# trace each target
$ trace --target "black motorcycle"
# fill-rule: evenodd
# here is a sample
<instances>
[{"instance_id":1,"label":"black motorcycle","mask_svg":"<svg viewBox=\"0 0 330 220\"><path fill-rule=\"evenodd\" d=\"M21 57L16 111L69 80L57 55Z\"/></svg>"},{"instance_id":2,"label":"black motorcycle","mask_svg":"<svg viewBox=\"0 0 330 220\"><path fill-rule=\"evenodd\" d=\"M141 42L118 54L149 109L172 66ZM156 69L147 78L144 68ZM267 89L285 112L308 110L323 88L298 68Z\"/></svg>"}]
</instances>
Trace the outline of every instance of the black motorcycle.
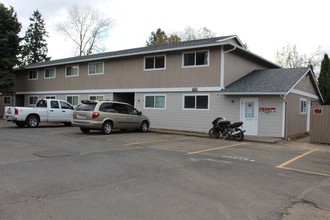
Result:
<instances>
[{"instance_id":1,"label":"black motorcycle","mask_svg":"<svg viewBox=\"0 0 330 220\"><path fill-rule=\"evenodd\" d=\"M232 139L238 141L242 141L244 138L244 134L245 130L240 129L241 126L242 128L243 122L236 122L232 124L227 120L224 118L219 117L212 121L213 126L209 131L209 137L212 138L219 138L220 134L222 135L223 139Z\"/></svg>"}]
</instances>

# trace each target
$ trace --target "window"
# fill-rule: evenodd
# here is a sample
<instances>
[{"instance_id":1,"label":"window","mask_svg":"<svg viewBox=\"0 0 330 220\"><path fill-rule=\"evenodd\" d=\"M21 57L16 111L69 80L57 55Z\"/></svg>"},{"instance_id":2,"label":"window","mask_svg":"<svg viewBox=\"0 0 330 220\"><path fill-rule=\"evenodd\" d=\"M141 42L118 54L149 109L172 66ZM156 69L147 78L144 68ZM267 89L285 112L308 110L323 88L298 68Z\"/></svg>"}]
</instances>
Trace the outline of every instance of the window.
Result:
<instances>
[{"instance_id":1,"label":"window","mask_svg":"<svg viewBox=\"0 0 330 220\"><path fill-rule=\"evenodd\" d=\"M54 68L47 68L46 70L45 68L44 77L45 79L49 79L57 77L56 76L56 69Z\"/></svg>"},{"instance_id":2,"label":"window","mask_svg":"<svg viewBox=\"0 0 330 220\"><path fill-rule=\"evenodd\" d=\"M88 99L92 100L96 100L100 101L104 100L104 96L102 95L92 95L88 97L90 98Z\"/></svg>"},{"instance_id":3,"label":"window","mask_svg":"<svg viewBox=\"0 0 330 220\"><path fill-rule=\"evenodd\" d=\"M165 109L166 98L165 95L146 95L145 98L145 108L150 108L161 109Z\"/></svg>"},{"instance_id":4,"label":"window","mask_svg":"<svg viewBox=\"0 0 330 220\"><path fill-rule=\"evenodd\" d=\"M39 99L38 96L29 96L28 100L28 104L31 105L35 105L38 99Z\"/></svg>"},{"instance_id":5,"label":"window","mask_svg":"<svg viewBox=\"0 0 330 220\"><path fill-rule=\"evenodd\" d=\"M71 77L78 76L79 74L79 67L78 65L74 65L72 66L67 66L66 69L66 77Z\"/></svg>"},{"instance_id":6,"label":"window","mask_svg":"<svg viewBox=\"0 0 330 220\"><path fill-rule=\"evenodd\" d=\"M301 115L305 115L307 112L307 100L305 99L300 99L300 113Z\"/></svg>"},{"instance_id":7,"label":"window","mask_svg":"<svg viewBox=\"0 0 330 220\"><path fill-rule=\"evenodd\" d=\"M67 96L67 102L74 106L77 106L79 103L78 104L79 100L79 96Z\"/></svg>"},{"instance_id":8,"label":"window","mask_svg":"<svg viewBox=\"0 0 330 220\"><path fill-rule=\"evenodd\" d=\"M45 99L56 99L56 96L52 95L48 95L50 96L45 96Z\"/></svg>"},{"instance_id":9,"label":"window","mask_svg":"<svg viewBox=\"0 0 330 220\"><path fill-rule=\"evenodd\" d=\"M208 110L209 108L209 95L184 95L184 109L187 110L194 110L192 109L199 110Z\"/></svg>"},{"instance_id":10,"label":"window","mask_svg":"<svg viewBox=\"0 0 330 220\"><path fill-rule=\"evenodd\" d=\"M198 51L200 52L184 53L183 56L183 65L184 67L197 66L206 66L209 64L208 57L208 51Z\"/></svg>"},{"instance_id":11,"label":"window","mask_svg":"<svg viewBox=\"0 0 330 220\"><path fill-rule=\"evenodd\" d=\"M90 75L103 74L104 72L104 63L102 62L98 62L100 63L93 63L89 64L88 69L88 74Z\"/></svg>"},{"instance_id":12,"label":"window","mask_svg":"<svg viewBox=\"0 0 330 220\"><path fill-rule=\"evenodd\" d=\"M36 70L31 70L33 71L29 71L28 74L28 80L37 80L38 78L38 71Z\"/></svg>"},{"instance_id":13,"label":"window","mask_svg":"<svg viewBox=\"0 0 330 220\"><path fill-rule=\"evenodd\" d=\"M165 55L160 55L162 56L145 57L145 70L163 69L165 69Z\"/></svg>"},{"instance_id":14,"label":"window","mask_svg":"<svg viewBox=\"0 0 330 220\"><path fill-rule=\"evenodd\" d=\"M4 96L3 99L3 104L6 105L11 105L11 97L9 96Z\"/></svg>"}]
</instances>

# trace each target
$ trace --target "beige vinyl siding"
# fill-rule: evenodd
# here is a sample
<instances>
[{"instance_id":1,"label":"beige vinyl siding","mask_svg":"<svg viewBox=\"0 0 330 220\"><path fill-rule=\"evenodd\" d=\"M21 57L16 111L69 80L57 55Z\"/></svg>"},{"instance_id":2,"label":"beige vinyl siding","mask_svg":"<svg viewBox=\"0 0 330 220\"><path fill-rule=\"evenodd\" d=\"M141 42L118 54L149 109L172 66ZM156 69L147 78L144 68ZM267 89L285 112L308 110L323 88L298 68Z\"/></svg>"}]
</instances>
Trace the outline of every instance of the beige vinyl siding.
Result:
<instances>
[{"instance_id":1,"label":"beige vinyl siding","mask_svg":"<svg viewBox=\"0 0 330 220\"><path fill-rule=\"evenodd\" d=\"M300 99L303 98L299 95L293 94L289 94L287 97L288 102L287 107L287 136L292 136L306 132L307 116L306 114L302 115L300 113ZM302 97L309 101L310 99L311 98Z\"/></svg>"},{"instance_id":2,"label":"beige vinyl siding","mask_svg":"<svg viewBox=\"0 0 330 220\"><path fill-rule=\"evenodd\" d=\"M258 136L266 136L279 137L283 137L282 133L283 123L283 100L279 97L281 96L261 96L258 101L259 107L274 108L276 108L276 112L272 113L258 112Z\"/></svg>"},{"instance_id":3,"label":"beige vinyl siding","mask_svg":"<svg viewBox=\"0 0 330 220\"><path fill-rule=\"evenodd\" d=\"M151 122L151 128L157 128L190 131L202 132L207 133L212 126L212 121L217 117L224 117L233 122L235 121L239 121L239 99L235 98L229 98L224 96L217 93L203 93L197 92L196 94L204 94L209 95L209 102L210 110L183 110L183 95L188 93L162 93L166 95L166 109L144 109L144 95L148 95L145 93L140 93L136 94L136 107L149 117ZM189 93L194 94L196 93Z\"/></svg>"},{"instance_id":4,"label":"beige vinyl siding","mask_svg":"<svg viewBox=\"0 0 330 220\"><path fill-rule=\"evenodd\" d=\"M17 73L17 78L16 89L18 92L23 91L42 91L65 90L112 89L143 88L164 88L187 87L216 87L220 85L220 54L219 50L209 50L209 66L182 68L182 53L180 52L166 54L166 68L163 70L152 70L144 71L144 56L138 56L119 59L104 60L104 74L98 75L88 75L88 63L79 63L79 76L69 77L65 77L65 65L60 66L56 66L56 78L50 79L44 79L44 77L39 77L38 80L27 80L28 71L21 71ZM44 72L44 67L37 70L42 73ZM201 49L195 51L206 50Z\"/></svg>"},{"instance_id":5,"label":"beige vinyl siding","mask_svg":"<svg viewBox=\"0 0 330 220\"><path fill-rule=\"evenodd\" d=\"M229 85L240 78L254 70L259 69L265 69L266 67L253 61L243 57L239 55L235 51L231 51L233 52L226 53L224 57L225 61L224 69L225 75L225 86Z\"/></svg>"},{"instance_id":6,"label":"beige vinyl siding","mask_svg":"<svg viewBox=\"0 0 330 220\"><path fill-rule=\"evenodd\" d=\"M307 74L307 75L303 77L300 81L294 88L294 89L309 93L310 94L317 95L317 94L313 85L311 77Z\"/></svg>"}]
</instances>

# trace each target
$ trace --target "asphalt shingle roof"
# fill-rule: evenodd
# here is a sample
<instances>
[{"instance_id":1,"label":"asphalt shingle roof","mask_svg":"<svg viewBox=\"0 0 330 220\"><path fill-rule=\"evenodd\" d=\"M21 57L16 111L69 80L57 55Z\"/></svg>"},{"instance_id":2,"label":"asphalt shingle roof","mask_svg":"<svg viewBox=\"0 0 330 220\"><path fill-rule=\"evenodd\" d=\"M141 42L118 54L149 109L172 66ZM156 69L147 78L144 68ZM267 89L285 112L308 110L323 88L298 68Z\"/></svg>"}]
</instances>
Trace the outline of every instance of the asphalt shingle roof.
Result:
<instances>
[{"instance_id":1,"label":"asphalt shingle roof","mask_svg":"<svg viewBox=\"0 0 330 220\"><path fill-rule=\"evenodd\" d=\"M172 43L160 45L142 47L123 50L103 53L95 54L84 56L80 56L61 59L48 61L40 63L31 64L24 67L29 69L41 67L46 66L52 66L62 64L82 62L86 61L103 59L106 58L117 57L130 56L140 54L144 54L156 52L165 51L179 50L185 48L204 46L202 45L208 46L214 44L219 45L226 42L226 40L230 40L230 39L234 38L238 39L236 35L231 35L227 36L217 37L212 38L202 39Z\"/></svg>"},{"instance_id":2,"label":"asphalt shingle roof","mask_svg":"<svg viewBox=\"0 0 330 220\"><path fill-rule=\"evenodd\" d=\"M255 70L246 75L228 86L220 92L227 94L241 94L245 93L258 94L268 93L269 94L273 93L275 94L282 93L284 94L290 91L293 87L304 74L306 74L309 69L304 67L302 68L293 68L287 69L279 68L275 69Z\"/></svg>"}]
</instances>

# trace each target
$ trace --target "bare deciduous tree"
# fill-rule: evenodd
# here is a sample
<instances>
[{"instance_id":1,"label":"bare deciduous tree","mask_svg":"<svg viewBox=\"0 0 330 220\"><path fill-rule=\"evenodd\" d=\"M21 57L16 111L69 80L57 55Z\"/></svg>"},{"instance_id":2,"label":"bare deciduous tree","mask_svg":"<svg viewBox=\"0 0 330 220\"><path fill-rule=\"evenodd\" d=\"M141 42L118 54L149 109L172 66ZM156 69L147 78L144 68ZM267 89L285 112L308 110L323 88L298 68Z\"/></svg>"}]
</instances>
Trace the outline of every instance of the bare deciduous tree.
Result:
<instances>
[{"instance_id":1,"label":"bare deciduous tree","mask_svg":"<svg viewBox=\"0 0 330 220\"><path fill-rule=\"evenodd\" d=\"M284 46L281 51L277 51L276 58L276 63L285 68L309 67L311 67L318 68L320 64L321 61L320 56L320 48L315 52L311 54L308 55L299 53L296 45L292 45L288 44L285 48Z\"/></svg>"},{"instance_id":2,"label":"bare deciduous tree","mask_svg":"<svg viewBox=\"0 0 330 220\"><path fill-rule=\"evenodd\" d=\"M80 56L92 54L94 52L100 52L104 50L101 45L101 40L107 36L109 30L112 26L113 20L109 18L105 18L99 11L95 10L88 6L77 6L77 5L68 10L68 16L65 22L61 23L57 25L58 30L62 32L74 42L76 50L76 53Z\"/></svg>"},{"instance_id":3,"label":"bare deciduous tree","mask_svg":"<svg viewBox=\"0 0 330 220\"><path fill-rule=\"evenodd\" d=\"M203 27L197 30L189 26L188 25L181 33L177 34L181 39L182 40L186 41L187 40L193 40L200 39L211 38L216 36L216 33L212 31L206 27Z\"/></svg>"}]
</instances>

